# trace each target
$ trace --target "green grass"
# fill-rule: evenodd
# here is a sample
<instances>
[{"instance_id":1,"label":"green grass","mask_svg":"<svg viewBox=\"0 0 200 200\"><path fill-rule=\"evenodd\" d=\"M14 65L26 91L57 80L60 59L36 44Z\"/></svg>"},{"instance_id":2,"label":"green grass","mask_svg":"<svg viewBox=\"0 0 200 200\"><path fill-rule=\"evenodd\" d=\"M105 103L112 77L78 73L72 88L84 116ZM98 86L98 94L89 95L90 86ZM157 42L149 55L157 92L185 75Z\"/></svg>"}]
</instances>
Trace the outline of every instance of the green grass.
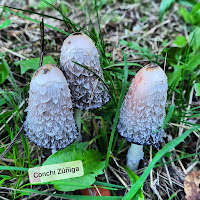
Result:
<instances>
[{"instance_id":1,"label":"green grass","mask_svg":"<svg viewBox=\"0 0 200 200\"><path fill-rule=\"evenodd\" d=\"M171 130L172 140L155 153L152 161L144 171L138 180L131 185L131 190L122 198L128 200L132 198L143 185L152 169L160 167L166 164L187 158L191 158L195 155L199 157L200 154L189 154L183 149L183 154L177 159L164 163L159 162L162 157L182 142L194 131L198 133L200 126L188 121L192 118L200 118L199 106L195 105L187 105L196 98L190 94L193 90L194 84L199 82L199 68L200 70L199 48L195 49L192 42L200 36L194 34L182 45L174 47L163 48L161 55L151 53L151 49L147 47L142 47L134 42L123 40L119 41L119 46L123 45L134 51L133 54L163 66L166 59L166 72L168 76L169 83L168 98L168 104L166 108L167 115L163 124L163 127L168 134ZM91 19L91 26L87 29L79 25L67 18L62 9L43 0L46 5L60 14L62 19L47 15L38 12L20 9L13 10L11 7L4 7L0 19L5 15L5 22L0 28L6 28L9 24L9 13L38 24L41 23L39 21L27 16L28 12L46 18L51 18L63 22L66 26L67 32L51 25L45 23L44 25L59 34L70 35L70 30L77 31L82 31L89 36L95 43L100 53L100 61L104 73L105 83L112 97L109 103L99 110L89 111L94 115L88 114L82 119L83 131L90 138L87 148L92 148L94 143L104 156L105 164L105 171L107 171L108 164L114 164L113 160L113 156L120 159L121 155L120 151L127 147L129 143L122 139L118 145L118 142L120 138L116 128L119 117L121 105L130 83L128 77L133 76L143 65L127 60L128 55L118 46L123 55L123 62L118 62L114 61L108 56L107 47L114 44L105 43L102 33L97 31ZM14 65L14 61L9 58L8 53L2 53L0 56L0 64L4 65L6 79L0 90L0 112L2 113L0 117L0 127L4 127L0 133L1 141L0 152L2 153L5 148L2 144L6 144L13 139L20 127L20 123L25 120L24 111L26 103L20 108L21 103L28 97L28 85L31 76L30 71L25 72L26 79L20 83L20 79L14 74L20 73L18 68ZM6 154L6 158L14 162L8 163L0 160L0 170L9 171L9 175L0 174L0 187L9 189L12 188L12 194L10 198L14 199L23 195L28 195L35 193L42 195L76 199L81 199L80 195L70 195L52 194L35 190L33 186L28 183L28 176L27 172L28 168L36 166L40 163L34 158L35 150L31 149L28 140L22 134L20 143L25 151L19 153L19 144L15 144L10 152ZM190 128L178 137L178 128L169 126L172 122L178 124L183 123ZM109 184L96 181L96 184L117 189L126 190L122 185ZM99 29L101 29L98 12L105 4L101 1L102 4L94 5ZM97 135L92 137L96 124L96 120L100 125L97 131ZM114 189L112 199L120 199ZM87 197L84 199L104 199L104 197ZM46 42L53 53L50 41ZM10 179L14 179L15 185L10 184ZM132 182L133 175L129 173L129 177ZM134 66L134 71L128 68ZM176 193L171 195L172 199ZM160 16L162 17L164 13L162 12ZM12 51L17 51L20 49L15 49ZM190 27L191 31L195 28ZM162 9L167 10L167 7ZM179 43L181 42L179 37Z\"/></svg>"}]
</instances>

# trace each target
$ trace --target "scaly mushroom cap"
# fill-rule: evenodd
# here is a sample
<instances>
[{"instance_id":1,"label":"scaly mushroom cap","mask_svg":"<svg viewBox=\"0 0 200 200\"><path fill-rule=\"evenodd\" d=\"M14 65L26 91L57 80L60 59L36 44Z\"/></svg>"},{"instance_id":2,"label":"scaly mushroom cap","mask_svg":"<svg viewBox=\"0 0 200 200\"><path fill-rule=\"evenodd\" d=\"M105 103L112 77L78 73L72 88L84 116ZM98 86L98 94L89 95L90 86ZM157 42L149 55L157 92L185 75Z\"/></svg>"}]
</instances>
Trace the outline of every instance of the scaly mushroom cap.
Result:
<instances>
[{"instance_id":1,"label":"scaly mushroom cap","mask_svg":"<svg viewBox=\"0 0 200 200\"><path fill-rule=\"evenodd\" d=\"M130 142L143 145L154 145L155 147L159 147L159 142L161 142L164 135L164 130L162 129L158 131L158 129L162 126L165 115L165 107L167 96L167 90L168 86L167 82L167 78L164 72L158 65L154 64L150 64L139 70L131 84L120 111L120 115L119 120L117 127L120 134L124 137Z\"/></svg>"},{"instance_id":2,"label":"scaly mushroom cap","mask_svg":"<svg viewBox=\"0 0 200 200\"><path fill-rule=\"evenodd\" d=\"M95 109L100 107L105 104L109 101L109 95L102 81L97 78L94 74L85 68L79 65L74 63L75 62L87 67L94 72L103 80L104 80L102 69L100 65L99 56L98 52L92 40L86 35L82 33L74 33L69 36L64 42L61 51L60 63L62 68L65 72L68 83L71 90L73 102L76 107L82 110Z\"/></svg>"},{"instance_id":3,"label":"scaly mushroom cap","mask_svg":"<svg viewBox=\"0 0 200 200\"><path fill-rule=\"evenodd\" d=\"M33 142L39 146L50 149L59 149L64 148L73 142L78 136L76 125L75 121L73 117L73 113L71 97L70 92L67 81L63 74L58 68L53 65L48 64L43 66L35 72L30 84L29 96L29 100L27 110L26 108L27 114L26 120L24 123L24 128L27 136L31 142Z\"/></svg>"}]
</instances>

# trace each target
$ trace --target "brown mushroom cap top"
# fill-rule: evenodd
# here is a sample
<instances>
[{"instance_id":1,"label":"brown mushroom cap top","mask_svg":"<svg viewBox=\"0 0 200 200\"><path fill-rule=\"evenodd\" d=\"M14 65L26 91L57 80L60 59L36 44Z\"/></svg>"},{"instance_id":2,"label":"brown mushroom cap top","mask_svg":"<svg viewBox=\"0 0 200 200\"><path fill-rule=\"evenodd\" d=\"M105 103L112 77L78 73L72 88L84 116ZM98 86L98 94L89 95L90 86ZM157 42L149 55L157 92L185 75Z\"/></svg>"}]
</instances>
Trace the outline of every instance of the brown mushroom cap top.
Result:
<instances>
[{"instance_id":1,"label":"brown mushroom cap top","mask_svg":"<svg viewBox=\"0 0 200 200\"><path fill-rule=\"evenodd\" d=\"M110 97L103 83L96 75L98 75L104 82L103 72L101 66L100 67L99 55L94 43L88 36L83 33L74 33L67 37L67 39L65 40L61 49L61 55L60 60L61 66L64 71L71 90L72 97L74 105L78 108L82 110L95 109L100 107L108 102ZM74 62L78 63L89 68L92 71L90 71L83 67L79 65L74 63Z\"/></svg>"},{"instance_id":2,"label":"brown mushroom cap top","mask_svg":"<svg viewBox=\"0 0 200 200\"><path fill-rule=\"evenodd\" d=\"M167 89L168 87L167 82L167 78L164 72L158 65L154 64L149 64L138 71L130 86L120 111L120 115L119 120L117 127L120 134L124 137L130 142L139 144L144 145L150 145L159 146L159 142L161 142L164 135L164 130L162 129L158 131L158 129L162 126L165 115L165 107L167 96Z\"/></svg>"},{"instance_id":3,"label":"brown mushroom cap top","mask_svg":"<svg viewBox=\"0 0 200 200\"><path fill-rule=\"evenodd\" d=\"M48 64L43 66L35 72L30 84L29 96L29 100L27 110L26 108L27 114L26 120L24 123L24 128L27 136L31 142L33 142L39 146L50 149L59 149L64 148L73 142L78 136L76 125L75 121L73 117L73 113L71 97L69 88L66 79L61 71L56 66Z\"/></svg>"},{"instance_id":4,"label":"brown mushroom cap top","mask_svg":"<svg viewBox=\"0 0 200 200\"><path fill-rule=\"evenodd\" d=\"M85 34L80 32L75 32L77 33L74 33L67 37L64 42L63 45L67 46L67 49L75 49L73 48L80 49L85 49L89 51L95 47L95 45L93 41ZM87 53L90 54L90 52Z\"/></svg>"},{"instance_id":5,"label":"brown mushroom cap top","mask_svg":"<svg viewBox=\"0 0 200 200\"><path fill-rule=\"evenodd\" d=\"M66 81L66 79L61 70L54 65L50 64L45 64L47 65L44 65L35 72L31 81L33 81L39 85L47 85L52 84L56 82L57 83L61 83Z\"/></svg>"}]
</instances>

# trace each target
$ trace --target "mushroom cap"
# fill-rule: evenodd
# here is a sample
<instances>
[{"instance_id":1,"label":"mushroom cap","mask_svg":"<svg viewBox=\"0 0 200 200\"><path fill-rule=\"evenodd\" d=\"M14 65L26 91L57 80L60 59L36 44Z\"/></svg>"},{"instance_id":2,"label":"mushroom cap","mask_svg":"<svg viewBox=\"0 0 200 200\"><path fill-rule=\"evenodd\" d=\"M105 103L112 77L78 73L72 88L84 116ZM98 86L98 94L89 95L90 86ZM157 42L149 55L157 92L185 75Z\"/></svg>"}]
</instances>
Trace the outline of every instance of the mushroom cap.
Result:
<instances>
[{"instance_id":1,"label":"mushroom cap","mask_svg":"<svg viewBox=\"0 0 200 200\"><path fill-rule=\"evenodd\" d=\"M103 72L101 66L100 67L99 55L94 43L88 36L83 33L74 33L66 38L61 49L61 55L60 60L61 66L64 71L71 90L72 98L74 106L82 110L95 109L101 107L109 101L110 97L103 83L95 74L97 74L104 82ZM88 67L91 71L90 71L80 65L73 63L76 62L84 66Z\"/></svg>"},{"instance_id":2,"label":"mushroom cap","mask_svg":"<svg viewBox=\"0 0 200 200\"><path fill-rule=\"evenodd\" d=\"M164 72L158 65L154 64L149 64L138 71L130 86L120 111L120 114L118 123L117 128L120 133L123 137L130 142L143 145L153 145L158 148L160 142L161 142L164 135L164 129L158 129L162 126L165 115L165 107L167 96L167 91L168 87L166 74Z\"/></svg>"},{"instance_id":3,"label":"mushroom cap","mask_svg":"<svg viewBox=\"0 0 200 200\"><path fill-rule=\"evenodd\" d=\"M47 64L38 69L34 74L30 84L29 96L29 100L27 110L26 108L27 114L26 120L24 123L24 127L26 134L30 141L41 147L52 149L59 149L64 148L73 142L78 136L76 125L75 121L73 117L73 113L71 97L69 88L66 79L60 69L53 65Z\"/></svg>"}]
</instances>

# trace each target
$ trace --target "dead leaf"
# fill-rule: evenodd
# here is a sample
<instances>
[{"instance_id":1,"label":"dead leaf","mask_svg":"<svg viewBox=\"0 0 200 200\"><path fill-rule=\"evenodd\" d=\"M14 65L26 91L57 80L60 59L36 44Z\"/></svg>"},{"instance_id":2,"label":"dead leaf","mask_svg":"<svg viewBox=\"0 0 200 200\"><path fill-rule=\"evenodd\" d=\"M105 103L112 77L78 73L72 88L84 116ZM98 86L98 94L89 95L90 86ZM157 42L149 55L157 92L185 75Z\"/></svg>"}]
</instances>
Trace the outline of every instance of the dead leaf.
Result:
<instances>
[{"instance_id":1,"label":"dead leaf","mask_svg":"<svg viewBox=\"0 0 200 200\"><path fill-rule=\"evenodd\" d=\"M186 194L185 198L188 200L200 200L200 171L190 171L186 176L184 182L184 190Z\"/></svg>"}]
</instances>

